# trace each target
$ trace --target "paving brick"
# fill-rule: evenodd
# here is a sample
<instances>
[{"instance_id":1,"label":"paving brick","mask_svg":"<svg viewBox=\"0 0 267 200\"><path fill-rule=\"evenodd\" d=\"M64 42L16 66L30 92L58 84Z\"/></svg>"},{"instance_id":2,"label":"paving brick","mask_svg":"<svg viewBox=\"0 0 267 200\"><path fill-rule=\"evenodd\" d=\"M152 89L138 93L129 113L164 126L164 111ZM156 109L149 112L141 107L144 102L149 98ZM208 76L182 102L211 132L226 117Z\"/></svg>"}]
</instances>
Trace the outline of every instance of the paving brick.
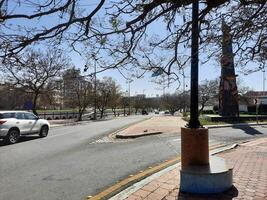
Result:
<instances>
[{"instance_id":1,"label":"paving brick","mask_svg":"<svg viewBox=\"0 0 267 200\"><path fill-rule=\"evenodd\" d=\"M163 197L167 196L167 193L168 195L170 191L166 189L159 187L161 188L159 188L153 192L161 196L165 196Z\"/></svg>"},{"instance_id":2,"label":"paving brick","mask_svg":"<svg viewBox=\"0 0 267 200\"><path fill-rule=\"evenodd\" d=\"M259 146L259 142L255 141L237 148L233 150L221 153L218 156L225 158L228 163L232 163L234 166L234 187L231 189L223 193L214 195L197 195L179 192L179 168L176 168L157 178L146 185L141 189L137 191L130 196L128 200L136 200L140 199L151 200L198 200L261 200L267 200L267 142L265 146ZM266 137L265 139L259 139L262 141L267 141Z\"/></svg>"},{"instance_id":3,"label":"paving brick","mask_svg":"<svg viewBox=\"0 0 267 200\"><path fill-rule=\"evenodd\" d=\"M126 200L142 200L142 198L138 196L132 195L129 196L129 198L128 196Z\"/></svg>"},{"instance_id":4,"label":"paving brick","mask_svg":"<svg viewBox=\"0 0 267 200\"><path fill-rule=\"evenodd\" d=\"M160 200L164 198L164 197L158 195L154 193L151 193L150 195L145 198L145 200Z\"/></svg>"},{"instance_id":5,"label":"paving brick","mask_svg":"<svg viewBox=\"0 0 267 200\"><path fill-rule=\"evenodd\" d=\"M148 196L151 192L143 190L144 189L139 189L139 190L133 193L133 195L138 196L144 198Z\"/></svg>"},{"instance_id":6,"label":"paving brick","mask_svg":"<svg viewBox=\"0 0 267 200\"><path fill-rule=\"evenodd\" d=\"M146 185L142 188L143 190L151 192L157 189L159 187L154 185L148 184Z\"/></svg>"},{"instance_id":7,"label":"paving brick","mask_svg":"<svg viewBox=\"0 0 267 200\"><path fill-rule=\"evenodd\" d=\"M172 190L177 187L178 184L171 184L165 183L161 185L160 186L160 187L168 190Z\"/></svg>"}]
</instances>

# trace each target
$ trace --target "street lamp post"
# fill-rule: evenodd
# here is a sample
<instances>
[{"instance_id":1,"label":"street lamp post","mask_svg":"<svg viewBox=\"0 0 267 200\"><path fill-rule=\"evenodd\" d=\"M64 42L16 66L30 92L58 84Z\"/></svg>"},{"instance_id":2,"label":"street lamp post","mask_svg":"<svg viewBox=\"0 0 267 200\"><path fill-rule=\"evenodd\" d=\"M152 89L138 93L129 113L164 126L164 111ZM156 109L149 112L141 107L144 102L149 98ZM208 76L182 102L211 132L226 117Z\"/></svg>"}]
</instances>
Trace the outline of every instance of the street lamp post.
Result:
<instances>
[{"instance_id":1,"label":"street lamp post","mask_svg":"<svg viewBox=\"0 0 267 200\"><path fill-rule=\"evenodd\" d=\"M185 98L185 86L186 88L185 83L185 75L183 75L183 117L185 115L186 111Z\"/></svg>"},{"instance_id":2,"label":"street lamp post","mask_svg":"<svg viewBox=\"0 0 267 200\"><path fill-rule=\"evenodd\" d=\"M98 60L95 55L96 54L92 54L92 58L94 59L94 74L93 72L94 76L94 112L93 119L95 120L97 119L96 106L97 102L96 97L97 92L96 89L97 89L96 87L97 83L96 76L97 71L96 73L96 68L97 60ZM85 64L84 72L86 72L88 70L88 66L86 65Z\"/></svg>"},{"instance_id":3,"label":"street lamp post","mask_svg":"<svg viewBox=\"0 0 267 200\"><path fill-rule=\"evenodd\" d=\"M265 68L263 66L262 70L263 74L263 92L265 92Z\"/></svg>"},{"instance_id":4,"label":"street lamp post","mask_svg":"<svg viewBox=\"0 0 267 200\"><path fill-rule=\"evenodd\" d=\"M194 3L193 2L192 13L192 37L191 58L191 88L190 109L190 118L188 126L190 128L197 128L201 127L198 117L198 59L199 61L198 54L198 38L199 34L198 21L198 13L199 5L198 1Z\"/></svg>"},{"instance_id":5,"label":"street lamp post","mask_svg":"<svg viewBox=\"0 0 267 200\"><path fill-rule=\"evenodd\" d=\"M217 160L215 158L209 159L209 148L208 129L202 127L199 121L198 110L198 38L199 34L198 23L198 17L199 1L194 1L192 8L192 36L191 59L191 88L190 111L190 120L187 127L181 127L181 160L180 183L180 191L191 193L199 193L203 194L224 192L225 191L232 187L232 170L227 167L223 159ZM218 170L217 166L220 166L220 170ZM209 169L215 169L214 171Z\"/></svg>"},{"instance_id":6,"label":"street lamp post","mask_svg":"<svg viewBox=\"0 0 267 200\"><path fill-rule=\"evenodd\" d=\"M98 119L97 118L96 109L96 60L95 58L94 67L94 120Z\"/></svg>"},{"instance_id":7,"label":"street lamp post","mask_svg":"<svg viewBox=\"0 0 267 200\"><path fill-rule=\"evenodd\" d=\"M129 79L127 80L128 84L129 98L129 112L128 112L130 116L131 112L131 97L130 88L131 90L130 85L133 80Z\"/></svg>"},{"instance_id":8,"label":"street lamp post","mask_svg":"<svg viewBox=\"0 0 267 200\"><path fill-rule=\"evenodd\" d=\"M97 90L96 92L97 88L97 84L96 73L97 73L96 66L98 58L97 59L95 54L92 54L92 58L94 59L94 117L93 117L95 121L97 118L96 108L97 100L96 98L97 94ZM86 71L88 67L86 65L85 71Z\"/></svg>"}]
</instances>

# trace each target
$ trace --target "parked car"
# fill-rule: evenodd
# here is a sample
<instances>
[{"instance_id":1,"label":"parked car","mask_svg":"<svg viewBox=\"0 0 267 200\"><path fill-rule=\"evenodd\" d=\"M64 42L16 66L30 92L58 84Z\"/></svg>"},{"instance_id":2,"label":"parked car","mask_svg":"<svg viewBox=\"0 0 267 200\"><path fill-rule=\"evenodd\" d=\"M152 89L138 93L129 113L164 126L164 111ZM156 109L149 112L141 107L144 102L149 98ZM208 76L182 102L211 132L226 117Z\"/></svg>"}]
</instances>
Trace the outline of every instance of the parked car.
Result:
<instances>
[{"instance_id":1,"label":"parked car","mask_svg":"<svg viewBox=\"0 0 267 200\"><path fill-rule=\"evenodd\" d=\"M142 115L148 115L148 112L146 110L142 110L141 114L142 112Z\"/></svg>"},{"instance_id":2,"label":"parked car","mask_svg":"<svg viewBox=\"0 0 267 200\"><path fill-rule=\"evenodd\" d=\"M169 115L171 113L168 111L169 110L165 111L164 112L165 115Z\"/></svg>"},{"instance_id":3,"label":"parked car","mask_svg":"<svg viewBox=\"0 0 267 200\"><path fill-rule=\"evenodd\" d=\"M4 139L5 142L9 144L13 144L19 141L20 136L28 135L37 134L41 137L47 137L50 126L49 122L45 119L41 119L32 113L31 112L21 111L0 111L0 138Z\"/></svg>"},{"instance_id":4,"label":"parked car","mask_svg":"<svg viewBox=\"0 0 267 200\"><path fill-rule=\"evenodd\" d=\"M155 115L156 114L159 114L159 111L158 110L154 110Z\"/></svg>"}]
</instances>

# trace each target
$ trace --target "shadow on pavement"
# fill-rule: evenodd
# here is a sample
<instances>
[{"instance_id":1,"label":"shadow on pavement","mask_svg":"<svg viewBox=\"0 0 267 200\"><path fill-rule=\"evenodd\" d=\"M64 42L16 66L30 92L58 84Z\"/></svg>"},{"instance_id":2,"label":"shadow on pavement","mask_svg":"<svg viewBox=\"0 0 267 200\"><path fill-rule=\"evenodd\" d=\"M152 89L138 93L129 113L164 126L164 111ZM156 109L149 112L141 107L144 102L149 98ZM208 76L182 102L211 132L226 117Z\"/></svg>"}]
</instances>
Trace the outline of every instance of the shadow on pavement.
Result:
<instances>
[{"instance_id":1,"label":"shadow on pavement","mask_svg":"<svg viewBox=\"0 0 267 200\"><path fill-rule=\"evenodd\" d=\"M20 137L19 141L16 143L19 144L17 143L25 142L37 139L42 139L38 136L24 136ZM4 140L1 140L0 138L0 147L3 146L8 146L8 144L5 144ZM12 145L16 145L17 144L14 144Z\"/></svg>"},{"instance_id":2,"label":"shadow on pavement","mask_svg":"<svg viewBox=\"0 0 267 200\"><path fill-rule=\"evenodd\" d=\"M249 125L235 125L233 124L232 128L237 129L243 130L246 134L253 135L258 135L263 134L263 133L257 130L253 127Z\"/></svg>"},{"instance_id":3,"label":"shadow on pavement","mask_svg":"<svg viewBox=\"0 0 267 200\"><path fill-rule=\"evenodd\" d=\"M237 197L239 192L235 186L232 187L232 188L227 191L223 193L215 194L191 194L187 193L179 192L177 199L178 200L204 200L202 199L209 200L231 200L235 197Z\"/></svg>"}]
</instances>

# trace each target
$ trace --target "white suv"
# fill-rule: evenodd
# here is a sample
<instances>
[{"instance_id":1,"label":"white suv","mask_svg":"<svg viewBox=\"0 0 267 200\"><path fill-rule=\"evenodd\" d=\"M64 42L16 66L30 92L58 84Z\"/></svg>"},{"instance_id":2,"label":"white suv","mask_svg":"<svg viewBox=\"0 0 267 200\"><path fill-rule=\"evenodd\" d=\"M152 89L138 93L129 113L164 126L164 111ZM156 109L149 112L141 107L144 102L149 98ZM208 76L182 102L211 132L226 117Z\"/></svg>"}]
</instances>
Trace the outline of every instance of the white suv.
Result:
<instances>
[{"instance_id":1,"label":"white suv","mask_svg":"<svg viewBox=\"0 0 267 200\"><path fill-rule=\"evenodd\" d=\"M6 143L12 144L16 143L19 139L19 137L24 135L39 134L40 137L47 137L50 126L49 122L47 120L41 119L32 113L31 112L19 111L0 111L0 138L4 139Z\"/></svg>"}]
</instances>

